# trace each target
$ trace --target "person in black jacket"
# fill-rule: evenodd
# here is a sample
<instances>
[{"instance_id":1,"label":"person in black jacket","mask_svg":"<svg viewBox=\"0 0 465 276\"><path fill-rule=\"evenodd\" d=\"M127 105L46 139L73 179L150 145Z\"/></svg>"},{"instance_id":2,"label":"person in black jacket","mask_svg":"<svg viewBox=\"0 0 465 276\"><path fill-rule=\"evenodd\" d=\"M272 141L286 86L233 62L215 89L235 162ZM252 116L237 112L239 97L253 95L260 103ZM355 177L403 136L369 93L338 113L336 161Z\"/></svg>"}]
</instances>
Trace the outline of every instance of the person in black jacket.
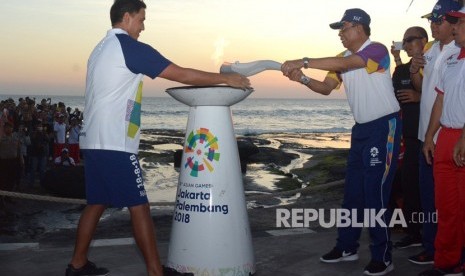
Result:
<instances>
[{"instance_id":1,"label":"person in black jacket","mask_svg":"<svg viewBox=\"0 0 465 276\"><path fill-rule=\"evenodd\" d=\"M30 158L30 165L29 186L31 189L34 185L37 171L39 175L39 179L42 179L44 173L46 168L47 162L47 158L49 150L49 139L44 129L43 125L39 124L36 128L31 135L31 144L29 152Z\"/></svg>"},{"instance_id":2,"label":"person in black jacket","mask_svg":"<svg viewBox=\"0 0 465 276\"><path fill-rule=\"evenodd\" d=\"M400 181L401 195L403 199L403 212L407 223L406 236L394 244L395 247L400 249L409 247L422 245L421 230L421 223L416 220L415 215L421 213L421 207L419 187L419 165L420 143L418 135L421 91L415 90L410 78L410 60L407 64L402 64L399 56L400 50L395 50L393 46L391 52L397 65L392 76L394 91L401 107L401 117L403 122L402 135L402 140L404 151L402 165L398 168L400 171ZM408 28L405 32L402 43L403 49L410 58L416 55L421 55L428 40L426 29L417 26Z\"/></svg>"}]
</instances>

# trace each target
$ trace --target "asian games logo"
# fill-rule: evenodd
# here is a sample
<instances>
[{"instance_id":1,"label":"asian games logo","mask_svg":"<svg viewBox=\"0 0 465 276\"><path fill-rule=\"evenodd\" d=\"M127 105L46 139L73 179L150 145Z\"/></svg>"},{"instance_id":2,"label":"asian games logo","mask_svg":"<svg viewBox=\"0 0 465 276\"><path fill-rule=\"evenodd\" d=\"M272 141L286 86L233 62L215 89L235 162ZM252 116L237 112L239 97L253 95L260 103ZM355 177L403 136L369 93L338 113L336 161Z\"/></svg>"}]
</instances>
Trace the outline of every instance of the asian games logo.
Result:
<instances>
[{"instance_id":1,"label":"asian games logo","mask_svg":"<svg viewBox=\"0 0 465 276\"><path fill-rule=\"evenodd\" d=\"M379 159L378 157L379 153L379 149L376 147L372 147L370 150L370 157L371 155L370 162L370 166L375 166L382 163Z\"/></svg>"},{"instance_id":2,"label":"asian games logo","mask_svg":"<svg viewBox=\"0 0 465 276\"><path fill-rule=\"evenodd\" d=\"M218 162L220 158L220 154L218 151L219 147L217 137L212 134L207 128L201 128L195 131L191 131L187 139L185 148L184 149L184 153L187 158L186 162L184 166L187 170L188 166L191 170L190 175L194 177L198 177L199 172L205 171L206 168L210 172L214 171L213 162Z\"/></svg>"}]
</instances>

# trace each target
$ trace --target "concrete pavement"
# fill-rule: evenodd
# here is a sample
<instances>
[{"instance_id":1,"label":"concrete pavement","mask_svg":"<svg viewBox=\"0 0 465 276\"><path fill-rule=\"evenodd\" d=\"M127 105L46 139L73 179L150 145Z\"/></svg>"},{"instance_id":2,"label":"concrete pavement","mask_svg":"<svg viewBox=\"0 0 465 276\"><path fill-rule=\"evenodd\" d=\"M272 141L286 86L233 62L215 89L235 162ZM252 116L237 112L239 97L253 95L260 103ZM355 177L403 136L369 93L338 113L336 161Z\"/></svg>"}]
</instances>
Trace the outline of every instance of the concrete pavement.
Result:
<instances>
[{"instance_id":1,"label":"concrete pavement","mask_svg":"<svg viewBox=\"0 0 465 276\"><path fill-rule=\"evenodd\" d=\"M332 264L320 263L319 257L331 249L335 245L336 230L332 229L319 233L308 229L285 229L280 230L253 232L253 244L255 255L257 271L256 276L275 275L295 276L320 275L362 275L364 267L369 261L368 235L366 231L363 232L358 261ZM54 239L49 241L43 240L38 243L0 243L0 275L13 276L33 275L37 276L64 275L66 266L72 254L74 240L66 240ZM143 259L131 237L126 238L104 239L95 240L90 252L89 259L101 266L108 267L111 276L131 276L146 275ZM430 267L411 264L407 261L407 257L418 253L422 248L416 247L393 251L393 258L395 269L388 275L416 275L421 271ZM162 262L166 261L168 248L168 241L161 240L159 246ZM401 234L393 232L393 241L401 239Z\"/></svg>"}]
</instances>

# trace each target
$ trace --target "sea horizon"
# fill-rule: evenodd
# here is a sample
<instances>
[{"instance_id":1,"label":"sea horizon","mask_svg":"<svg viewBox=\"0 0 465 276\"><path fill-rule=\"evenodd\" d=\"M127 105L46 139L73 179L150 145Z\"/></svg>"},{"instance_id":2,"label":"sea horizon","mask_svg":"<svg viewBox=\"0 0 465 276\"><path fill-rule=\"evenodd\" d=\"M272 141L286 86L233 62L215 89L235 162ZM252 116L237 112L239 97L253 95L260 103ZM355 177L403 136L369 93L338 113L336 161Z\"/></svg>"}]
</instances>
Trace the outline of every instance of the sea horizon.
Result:
<instances>
[{"instance_id":1,"label":"sea horizon","mask_svg":"<svg viewBox=\"0 0 465 276\"><path fill-rule=\"evenodd\" d=\"M354 123L353 117L346 99L300 99L250 98L231 106L232 118L236 134L247 135L253 135L265 133L349 133ZM184 130L187 122L189 107L168 96L164 97L144 97L142 103L141 130L157 129ZM64 102L67 107L76 108L82 111L84 107L84 96L52 95L29 96L23 95L0 95L0 100L11 98L17 103L19 98L35 98L37 105L44 98L51 98L52 103Z\"/></svg>"},{"instance_id":2,"label":"sea horizon","mask_svg":"<svg viewBox=\"0 0 465 276\"><path fill-rule=\"evenodd\" d=\"M22 98L28 97L36 100L37 101L41 101L39 100L44 99L51 98L53 101L53 98L74 97L84 97L84 95L64 94L49 94L51 95L45 94L7 94L0 92L0 100L4 100L10 98L17 100L17 99ZM252 94L244 100L252 99L265 100L324 100L347 101L347 98L330 98L332 97L324 98L316 98L301 96L303 97L256 97ZM143 95L143 99L148 98L173 98L169 94L165 93L161 95Z\"/></svg>"}]
</instances>

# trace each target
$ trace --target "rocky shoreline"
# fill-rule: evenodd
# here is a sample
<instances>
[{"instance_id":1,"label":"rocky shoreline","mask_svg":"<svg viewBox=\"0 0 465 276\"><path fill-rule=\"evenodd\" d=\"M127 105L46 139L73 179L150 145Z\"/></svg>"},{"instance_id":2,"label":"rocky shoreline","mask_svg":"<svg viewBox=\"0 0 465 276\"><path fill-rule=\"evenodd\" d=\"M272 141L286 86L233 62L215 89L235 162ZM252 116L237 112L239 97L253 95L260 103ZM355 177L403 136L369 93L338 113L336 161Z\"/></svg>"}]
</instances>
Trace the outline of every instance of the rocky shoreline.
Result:
<instances>
[{"instance_id":1,"label":"rocky shoreline","mask_svg":"<svg viewBox=\"0 0 465 276\"><path fill-rule=\"evenodd\" d=\"M348 133L280 133L278 134L262 134L237 137L240 145L246 146L249 152L254 148L254 154L248 154L246 159L240 161L246 162L246 172L243 176L250 222L252 231L257 232L276 228L276 208L333 208L339 206L342 196L343 181L350 138ZM82 205L16 199L12 199L0 213L0 242L27 242L45 240L72 242ZM145 172L145 179L162 178L159 172L173 167L175 151L182 148L184 137L183 131L171 130L143 130L140 148L140 156ZM131 237L131 227L127 210L110 208L106 211L99 225L95 238ZM152 212L154 221L157 227L158 240L169 240L173 206L154 206ZM170 174L170 182L176 181L176 172ZM46 193L38 188L37 193Z\"/></svg>"}]
</instances>

